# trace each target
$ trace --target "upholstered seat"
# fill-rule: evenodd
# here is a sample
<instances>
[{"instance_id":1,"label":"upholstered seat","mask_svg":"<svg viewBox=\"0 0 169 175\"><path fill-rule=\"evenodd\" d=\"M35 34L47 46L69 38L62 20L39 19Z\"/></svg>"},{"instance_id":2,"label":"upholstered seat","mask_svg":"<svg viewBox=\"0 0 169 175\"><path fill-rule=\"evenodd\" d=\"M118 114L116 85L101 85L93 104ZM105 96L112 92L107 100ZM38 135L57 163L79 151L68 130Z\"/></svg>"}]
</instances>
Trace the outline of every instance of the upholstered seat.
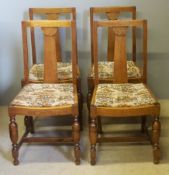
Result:
<instances>
[{"instance_id":1,"label":"upholstered seat","mask_svg":"<svg viewBox=\"0 0 169 175\"><path fill-rule=\"evenodd\" d=\"M57 106L70 105L74 104L73 88L73 84L63 83L65 84L29 84L23 87L23 88L20 92L11 103L11 106L21 106L32 107L30 106L39 107L44 107Z\"/></svg>"},{"instance_id":2,"label":"upholstered seat","mask_svg":"<svg viewBox=\"0 0 169 175\"><path fill-rule=\"evenodd\" d=\"M99 84L96 91L95 105L97 106L110 107L133 107L137 106L155 104L156 102L156 101L152 96L145 86L145 85L141 83L137 84L125 83L127 84Z\"/></svg>"},{"instance_id":3,"label":"upholstered seat","mask_svg":"<svg viewBox=\"0 0 169 175\"><path fill-rule=\"evenodd\" d=\"M73 64L69 63L58 62L57 66L58 78L61 79L72 79L72 65ZM29 80L36 81L43 81L44 73L44 64L35 64L30 68L29 75Z\"/></svg>"},{"instance_id":4,"label":"upholstered seat","mask_svg":"<svg viewBox=\"0 0 169 175\"><path fill-rule=\"evenodd\" d=\"M98 63L98 66L99 78L104 79L108 78L112 78L114 71L113 66L114 68L114 62L102 61ZM127 68L128 78L141 78L141 74L140 70L133 61L127 61ZM93 65L91 72L91 77L95 76L94 75L94 67Z\"/></svg>"}]
</instances>

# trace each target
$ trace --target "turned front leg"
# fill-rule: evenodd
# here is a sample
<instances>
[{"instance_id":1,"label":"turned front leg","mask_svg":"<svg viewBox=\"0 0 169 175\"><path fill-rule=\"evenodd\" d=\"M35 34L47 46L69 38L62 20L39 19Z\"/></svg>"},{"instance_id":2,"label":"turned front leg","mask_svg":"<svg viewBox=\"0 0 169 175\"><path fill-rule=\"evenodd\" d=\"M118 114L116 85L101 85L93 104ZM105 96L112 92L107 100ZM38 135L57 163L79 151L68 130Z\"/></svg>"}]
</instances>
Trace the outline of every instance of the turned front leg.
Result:
<instances>
[{"instance_id":1,"label":"turned front leg","mask_svg":"<svg viewBox=\"0 0 169 175\"><path fill-rule=\"evenodd\" d=\"M96 119L91 119L90 127L89 130L89 134L91 146L90 152L91 154L91 165L95 165L96 163L96 149L97 135L96 123Z\"/></svg>"},{"instance_id":2,"label":"turned front leg","mask_svg":"<svg viewBox=\"0 0 169 175\"><path fill-rule=\"evenodd\" d=\"M79 145L80 137L80 127L78 119L78 116L75 116L73 126L72 125L73 133L74 147L75 161L76 165L79 165L80 163L80 143Z\"/></svg>"},{"instance_id":3,"label":"turned front leg","mask_svg":"<svg viewBox=\"0 0 169 175\"><path fill-rule=\"evenodd\" d=\"M19 164L18 157L18 148L19 150L17 142L18 140L18 129L17 124L15 120L15 116L10 116L10 120L9 127L10 136L12 143L12 154L14 161L13 160L14 165L18 165Z\"/></svg>"},{"instance_id":4,"label":"turned front leg","mask_svg":"<svg viewBox=\"0 0 169 175\"><path fill-rule=\"evenodd\" d=\"M160 136L161 126L159 119L159 117L155 117L153 122L152 129L152 137L153 151L154 163L157 164L159 163L160 159L160 151L159 140Z\"/></svg>"}]
</instances>

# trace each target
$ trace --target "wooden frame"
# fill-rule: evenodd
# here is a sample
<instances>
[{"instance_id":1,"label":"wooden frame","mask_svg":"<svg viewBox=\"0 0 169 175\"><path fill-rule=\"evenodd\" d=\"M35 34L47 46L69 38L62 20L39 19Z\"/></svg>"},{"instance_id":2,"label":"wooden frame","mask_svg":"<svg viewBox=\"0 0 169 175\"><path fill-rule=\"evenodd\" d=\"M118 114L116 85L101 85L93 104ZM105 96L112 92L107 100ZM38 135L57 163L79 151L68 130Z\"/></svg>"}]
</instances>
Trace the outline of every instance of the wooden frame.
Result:
<instances>
[{"instance_id":1,"label":"wooden frame","mask_svg":"<svg viewBox=\"0 0 169 175\"><path fill-rule=\"evenodd\" d=\"M37 15L45 15L47 20L59 20L59 16L60 16L63 14L70 14L72 20L76 21L76 8L74 7L69 7L65 8L29 8L29 18L30 20L34 20L34 16ZM81 89L81 84L80 69L78 65L78 56L76 52L76 56L77 55L75 62L76 60L77 74L77 85L79 102L79 113L80 119L81 131L83 128L83 117L82 113L83 107L83 95ZM61 47L60 36L60 32L59 28L56 28L55 38L56 44L56 59L58 62L62 62ZM31 41L32 55L32 63L35 64L36 64L37 60L36 52L35 33L34 27L31 27L30 30ZM30 80L26 82L29 83L40 83L41 81ZM61 81L66 82L72 82L72 81L71 77L70 79L64 79ZM23 79L21 82L22 86L23 87L26 83ZM76 51L77 53L77 49L76 47ZM29 72L28 73L29 75Z\"/></svg>"},{"instance_id":2,"label":"wooden frame","mask_svg":"<svg viewBox=\"0 0 169 175\"><path fill-rule=\"evenodd\" d=\"M143 39L142 43L143 47L143 53L142 57L143 55L143 60L145 61L144 66L145 67L144 70L145 68L144 73L147 69L146 70L147 64L147 53L146 55L147 51L147 28L145 24L143 27ZM118 27L123 27L123 25L127 25L127 23L130 27L134 27L132 26L136 27L140 26L139 20L133 20L133 23L130 23L130 20L124 20L123 23L125 23L121 26ZM109 22L109 21L97 21L96 24L97 25L101 27L105 26L109 27L111 26ZM119 21L121 20L113 20L111 21L113 24L113 26L119 25ZM102 82L102 80L99 80L98 75L98 73L97 75L95 71L94 74L95 72L95 77L94 81ZM111 79L107 82L111 82L113 80ZM95 53L94 49L93 47L93 50ZM115 73L116 75L116 71L115 69ZM127 76L126 78L128 79ZM130 83L130 78L129 81ZM144 80L143 82L145 83ZM98 56L97 57L98 59Z\"/></svg>"},{"instance_id":3,"label":"wooden frame","mask_svg":"<svg viewBox=\"0 0 169 175\"><path fill-rule=\"evenodd\" d=\"M70 8L29 8L29 18L30 20L34 20L34 15L43 15L45 14L47 19L50 20L57 20L59 19L59 15L64 14L71 14L72 18L72 20L76 20L76 8L72 7L68 7ZM31 30L31 38L32 48L32 52L33 64L36 64L36 55L35 38L35 32L33 27ZM60 41L59 30L57 30L56 33L56 50L57 50L56 54L57 54L56 56L58 60L58 61L62 61L61 52ZM78 65L78 60L76 60L77 62Z\"/></svg>"},{"instance_id":4,"label":"wooden frame","mask_svg":"<svg viewBox=\"0 0 169 175\"><path fill-rule=\"evenodd\" d=\"M130 13L131 15L131 17L134 21L136 18L136 7L134 6L119 6L115 7L91 7L90 10L90 19L91 37L91 68L92 70L94 58L93 53L93 27L94 15L97 14L106 14L107 18L110 20L117 20L120 13L125 12ZM107 57L107 61L113 61L114 53L114 33L111 27L108 30L108 40ZM94 86L94 77L91 77L91 71L90 69L88 76L87 83L88 81L88 87L87 102L88 110L90 110L90 106L91 98L93 92ZM139 82L143 82L146 83L147 79L147 60L143 60L143 70L141 70L142 74L142 77L140 78L130 78L129 81L135 83ZM135 27L132 27L132 59L135 64L136 62L136 31ZM107 83L113 81L109 78L104 79L100 78L100 82Z\"/></svg>"},{"instance_id":5,"label":"wooden frame","mask_svg":"<svg viewBox=\"0 0 169 175\"><path fill-rule=\"evenodd\" d=\"M90 111L90 108L91 99L94 87L94 77L91 77L91 71L94 63L93 62L94 58L93 53L93 27L94 15L97 14L105 14L109 20L117 20L121 12L126 12L130 14L131 14L131 19L135 20L136 18L136 7L134 6L118 6L116 7L94 7L90 8L90 18L91 38L91 69L89 72L87 81L88 83L87 103L88 109ZM113 61L114 56L114 52L115 48L114 47L114 43L115 41L113 28L109 27L108 30L108 40L107 57L107 61ZM129 78L129 82L135 83L142 82L146 83L147 81L147 59L145 56L143 60L143 70L142 70L139 68L142 73L142 76L139 78L131 77ZM136 29L133 25L132 30L132 59L136 67ZM112 81L112 79L110 78L102 79L104 78L99 78L99 81L103 83L108 83ZM145 127L146 122L146 118L142 118L142 120L141 129ZM101 125L101 121L99 118L100 121L98 121L99 125ZM89 119L88 119L90 122L90 112L89 113Z\"/></svg>"},{"instance_id":6,"label":"wooden frame","mask_svg":"<svg viewBox=\"0 0 169 175\"><path fill-rule=\"evenodd\" d=\"M111 7L91 7L90 10L90 19L91 37L91 63L93 64L94 59L93 52L93 27L94 15L99 14L106 14L106 15L109 20L114 20L118 19L118 17L122 12L126 12L131 14L131 17L134 21L136 18L136 7L134 6L115 6ZM108 61L113 61L114 52L113 47L114 49L114 41L113 32L111 28L109 28L108 31L108 36L109 34L108 41L108 56L107 54ZM132 29L132 58L135 63L136 60L136 34L134 26Z\"/></svg>"},{"instance_id":7,"label":"wooden frame","mask_svg":"<svg viewBox=\"0 0 169 175\"><path fill-rule=\"evenodd\" d=\"M101 135L102 131L99 125L98 126L97 119L100 117L134 117L143 116L141 117L149 116L153 116L154 120L152 126L152 136L150 140L152 144L153 148L154 163L159 163L160 159L160 150L159 146L160 128L161 128L159 119L160 111L160 104L157 102L153 104L137 106L121 107L114 107L96 106L95 104L96 94L97 88L99 84L98 71L98 49L97 42L98 44L97 31L98 27L113 27L114 32L115 36L115 45L114 68L115 74L113 82L117 84L120 83L120 84L127 83L128 81L126 66L126 38L126 34L127 28L132 26L139 27L143 28L143 55L144 59L147 59L147 20L113 20L111 21L97 21L93 22L93 47L94 65L95 77L94 86L95 86L91 103L90 108L90 112L91 120L89 133L91 146L91 164L95 166L96 160L96 142L119 142L134 141L138 142L145 141L149 138L149 136L141 137L104 137L102 134L99 138L99 132ZM153 97L151 92L145 84L145 87L149 92L152 97ZM144 134L147 134L147 128L145 128Z\"/></svg>"},{"instance_id":8,"label":"wooden frame","mask_svg":"<svg viewBox=\"0 0 169 175\"><path fill-rule=\"evenodd\" d=\"M56 84L60 83L57 77L57 68L56 53L56 49L55 38L56 28L66 27L71 28L72 42L72 66L73 74L72 72L73 82L72 80L73 88L74 104L72 105L53 106L49 107L41 106L42 107L32 106L27 106L9 105L8 111L10 119L9 129L10 133L10 137L12 142L12 154L14 161L14 165L18 165L19 163L18 157L19 153L19 149L24 142L28 143L35 142L60 143L74 143L75 161L76 165L80 164L80 143L79 145L80 137L80 130L78 108L77 80L76 57L77 57L76 44L76 21L60 20L47 20L45 21L22 21L22 30L24 62L24 82L28 83L28 53L27 30L28 28L39 27L41 28L44 35L44 70L45 68L44 77L44 83L52 83ZM74 117L74 121L72 125L72 136L67 138L51 137L50 138L44 137L27 137L28 133L34 133L33 120L32 116L39 116L37 117L46 116L51 116L55 117L62 116L65 115L69 115ZM21 139L18 143L18 129L15 117L18 115L26 116L24 120L26 128L25 132L21 138Z\"/></svg>"}]
</instances>

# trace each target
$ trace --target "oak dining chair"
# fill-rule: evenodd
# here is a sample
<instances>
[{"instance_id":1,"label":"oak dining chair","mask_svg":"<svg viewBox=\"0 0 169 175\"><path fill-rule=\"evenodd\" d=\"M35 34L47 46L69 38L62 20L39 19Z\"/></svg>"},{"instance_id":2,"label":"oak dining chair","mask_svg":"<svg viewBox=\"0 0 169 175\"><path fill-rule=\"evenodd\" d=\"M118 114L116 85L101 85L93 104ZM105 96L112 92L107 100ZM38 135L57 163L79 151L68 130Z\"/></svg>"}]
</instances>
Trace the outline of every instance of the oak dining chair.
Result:
<instances>
[{"instance_id":1,"label":"oak dining chair","mask_svg":"<svg viewBox=\"0 0 169 175\"><path fill-rule=\"evenodd\" d=\"M96 160L96 144L104 142L136 142L149 141L152 143L153 151L154 163L159 163L160 159L160 148L159 144L160 132L160 123L159 119L160 111L160 105L155 98L145 83L131 83L128 76L127 71L127 64L126 37L128 30L132 27L139 28L139 30L142 30L142 52L143 61L147 59L147 20L111 20L107 21L93 21L93 45L94 67L95 78L94 81L94 91L92 96L92 100L90 106L90 118L91 116L89 131L90 140L91 148L91 164L95 166ZM98 122L97 118L99 117L103 118L107 117L112 118L120 118L124 117L129 119L139 117L153 117L152 128L152 133L148 135L148 127L144 129L147 131L138 135L140 136L130 136L106 137L106 133L103 134L99 132ZM114 66L111 68L114 69L114 74L112 77L112 81L105 83L101 82L99 78L98 45L98 31L106 27L107 28L111 27L113 30L115 39L114 48Z\"/></svg>"},{"instance_id":2,"label":"oak dining chair","mask_svg":"<svg viewBox=\"0 0 169 175\"><path fill-rule=\"evenodd\" d=\"M29 19L32 20L38 20L36 19L45 20L43 19L51 20L68 19L72 20L76 20L76 8L74 7L67 7L63 8L57 7L59 8L29 8ZM39 44L38 31L37 31L33 28L31 28L30 31L31 42L32 56L32 61L31 59L32 65L30 66L29 73L29 82L38 83L43 82L44 66L43 64L37 62L41 59L37 53L39 48ZM72 66L70 61L71 59L69 58L65 60L64 59L62 55L63 54L62 43L62 29L58 28L56 28L55 38L56 46L56 59L58 62L58 78L63 82L72 82ZM76 59L77 71L77 84L79 103L79 117L81 128L82 131L83 127L83 117L82 113L83 107L83 95L81 89L81 82L80 69L78 63L78 55ZM22 87L25 83L24 79L22 80Z\"/></svg>"},{"instance_id":3,"label":"oak dining chair","mask_svg":"<svg viewBox=\"0 0 169 175\"><path fill-rule=\"evenodd\" d=\"M95 78L94 73L93 42L93 21L94 21L99 18L99 20L104 21L100 15L105 15L105 16L108 20L127 19L131 19L135 20L136 18L136 7L134 6L114 6L110 7L91 7L90 10L90 17L91 39L91 66L89 72L87 81L88 85L87 103L88 109L90 114L90 104L93 91L94 87L94 80ZM127 71L129 83L130 82L136 83L141 82L146 83L147 79L147 61L146 59L142 59L140 65L140 61L141 60L137 59L136 50L136 31L135 27L131 27L130 34L132 36L131 41L131 45L129 42L131 49L131 56L128 56L127 63ZM114 35L113 28L109 27L107 30L108 35L107 40L107 58L98 62L98 66L99 78L100 82L107 83L112 81L112 77L114 76L112 66L114 66L114 54L115 50L114 45L115 40L114 39ZM146 123L146 117L142 117L141 120L142 120L141 127L142 132L144 132L144 130ZM101 131L101 120L102 119L98 118L98 122ZM89 116L89 122L90 120L90 115Z\"/></svg>"},{"instance_id":4,"label":"oak dining chair","mask_svg":"<svg viewBox=\"0 0 169 175\"><path fill-rule=\"evenodd\" d=\"M77 56L76 29L76 21L72 20L29 20L22 22L23 53L24 61L24 81L25 85L14 99L13 99L8 108L8 110L10 121L9 127L11 142L12 140L12 154L14 161L14 165L18 165L19 161L18 157L20 148L23 143L51 143L74 144L74 148L75 162L77 165L80 164L80 130L78 106L77 76L77 62L76 64ZM71 136L67 137L38 137L33 135L34 129L32 121L32 117L36 117L35 116L40 118L49 116L58 117L66 116L68 118L73 118L72 128L72 132ZM39 28L43 34L44 58L44 68L43 81L38 83L32 82L29 81L29 48L28 31L33 28ZM56 28L65 28L71 30L71 50L72 82L62 82L59 78L58 65L58 61L56 58L56 42L55 38L56 34ZM16 121L16 117L25 117L25 132L19 141L18 137L18 126Z\"/></svg>"}]
</instances>

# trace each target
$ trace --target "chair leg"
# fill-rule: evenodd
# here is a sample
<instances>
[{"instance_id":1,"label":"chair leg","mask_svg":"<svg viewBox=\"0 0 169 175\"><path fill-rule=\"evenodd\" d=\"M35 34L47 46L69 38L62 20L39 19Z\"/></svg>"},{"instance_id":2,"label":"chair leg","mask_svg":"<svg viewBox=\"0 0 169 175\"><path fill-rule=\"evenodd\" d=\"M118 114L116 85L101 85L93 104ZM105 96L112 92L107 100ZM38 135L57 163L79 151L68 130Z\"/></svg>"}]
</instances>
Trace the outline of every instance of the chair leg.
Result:
<instances>
[{"instance_id":1,"label":"chair leg","mask_svg":"<svg viewBox=\"0 0 169 175\"><path fill-rule=\"evenodd\" d=\"M10 136L12 143L12 155L14 160L13 163L14 165L18 165L19 163L18 157L19 155L18 150L19 148L17 143L18 139L18 129L17 124L15 118L15 116L10 116L10 120L9 127Z\"/></svg>"},{"instance_id":2,"label":"chair leg","mask_svg":"<svg viewBox=\"0 0 169 175\"><path fill-rule=\"evenodd\" d=\"M88 87L87 100L88 116L88 123L92 122L89 120L91 120L90 115L90 106L92 98L93 90L94 89L90 87L90 82L88 82Z\"/></svg>"},{"instance_id":3,"label":"chair leg","mask_svg":"<svg viewBox=\"0 0 169 175\"><path fill-rule=\"evenodd\" d=\"M89 111L90 109L90 104L92 96L92 92L89 90L88 89L87 98L87 107Z\"/></svg>"},{"instance_id":4,"label":"chair leg","mask_svg":"<svg viewBox=\"0 0 169 175\"><path fill-rule=\"evenodd\" d=\"M34 134L33 133L35 132L34 125L34 121L32 116L29 117L30 122L30 126L31 130L30 128L30 133Z\"/></svg>"},{"instance_id":5,"label":"chair leg","mask_svg":"<svg viewBox=\"0 0 169 175\"><path fill-rule=\"evenodd\" d=\"M90 109L90 102L91 102L93 87L92 89L93 84L91 80L92 79L88 77L87 82L88 87L87 98L87 107L89 111Z\"/></svg>"},{"instance_id":6,"label":"chair leg","mask_svg":"<svg viewBox=\"0 0 169 175\"><path fill-rule=\"evenodd\" d=\"M25 116L24 121L26 129L26 132L29 132L33 134L34 132L34 128L33 117L31 116Z\"/></svg>"},{"instance_id":7,"label":"chair leg","mask_svg":"<svg viewBox=\"0 0 169 175\"><path fill-rule=\"evenodd\" d=\"M102 125L101 121L101 117L99 117L97 118L98 126L98 132L99 134L103 134Z\"/></svg>"},{"instance_id":8,"label":"chair leg","mask_svg":"<svg viewBox=\"0 0 169 175\"><path fill-rule=\"evenodd\" d=\"M78 165L80 164L80 143L79 145L80 137L80 126L78 120L78 116L75 116L73 126L72 125L73 133L74 147L75 160L75 164Z\"/></svg>"},{"instance_id":9,"label":"chair leg","mask_svg":"<svg viewBox=\"0 0 169 175\"><path fill-rule=\"evenodd\" d=\"M156 116L154 119L152 127L152 137L153 151L154 163L157 164L160 162L160 151L159 140L160 136L161 126L159 119L160 118Z\"/></svg>"},{"instance_id":10,"label":"chair leg","mask_svg":"<svg viewBox=\"0 0 169 175\"><path fill-rule=\"evenodd\" d=\"M78 93L79 107L78 105L79 111L79 117L80 129L82 132L83 128L83 96L81 92Z\"/></svg>"},{"instance_id":11,"label":"chair leg","mask_svg":"<svg viewBox=\"0 0 169 175\"><path fill-rule=\"evenodd\" d=\"M79 104L78 109L79 107L79 115L80 129L82 132L83 128L83 95L81 89L81 79L82 78L78 77L77 82L78 97Z\"/></svg>"},{"instance_id":12,"label":"chair leg","mask_svg":"<svg viewBox=\"0 0 169 175\"><path fill-rule=\"evenodd\" d=\"M88 115L88 123L90 123L90 106L92 95L91 91L89 90L87 94L87 101Z\"/></svg>"},{"instance_id":13,"label":"chair leg","mask_svg":"<svg viewBox=\"0 0 169 175\"><path fill-rule=\"evenodd\" d=\"M145 133L146 129L146 118L147 120L146 116L142 116L144 117L141 117L141 132L144 133Z\"/></svg>"},{"instance_id":14,"label":"chair leg","mask_svg":"<svg viewBox=\"0 0 169 175\"><path fill-rule=\"evenodd\" d=\"M96 149L97 135L96 123L96 119L92 119L91 122L89 130L90 141L91 145L90 154L91 152L91 165L95 165L96 163Z\"/></svg>"}]
</instances>

